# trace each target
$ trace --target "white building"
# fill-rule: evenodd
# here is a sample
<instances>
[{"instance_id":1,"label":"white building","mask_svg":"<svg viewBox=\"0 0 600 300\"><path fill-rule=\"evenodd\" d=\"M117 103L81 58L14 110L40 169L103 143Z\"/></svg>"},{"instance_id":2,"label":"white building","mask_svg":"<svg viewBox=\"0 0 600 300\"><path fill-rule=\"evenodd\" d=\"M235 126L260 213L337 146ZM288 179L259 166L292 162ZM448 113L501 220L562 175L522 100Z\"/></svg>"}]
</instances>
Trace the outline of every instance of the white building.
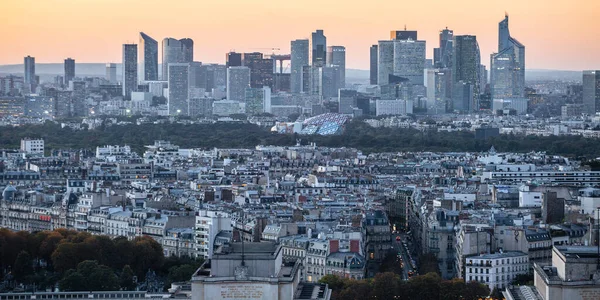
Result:
<instances>
[{"instance_id":1,"label":"white building","mask_svg":"<svg viewBox=\"0 0 600 300\"><path fill-rule=\"evenodd\" d=\"M404 115L413 113L413 100L376 100L376 116L385 115Z\"/></svg>"},{"instance_id":2,"label":"white building","mask_svg":"<svg viewBox=\"0 0 600 300\"><path fill-rule=\"evenodd\" d=\"M541 207L542 205L542 201L543 197L542 192L536 191L530 191L530 187L527 185L522 185L519 189L519 207Z\"/></svg>"},{"instance_id":3,"label":"white building","mask_svg":"<svg viewBox=\"0 0 600 300\"><path fill-rule=\"evenodd\" d=\"M222 231L232 231L232 221L229 215L226 212L201 210L196 217L195 231L196 231L195 237L196 251L197 255L205 258L203 259L211 259L213 255L215 237Z\"/></svg>"},{"instance_id":4,"label":"white building","mask_svg":"<svg viewBox=\"0 0 600 300\"><path fill-rule=\"evenodd\" d=\"M495 288L502 289L509 287L517 275L529 273L529 260L527 254L520 252L504 252L506 253L484 254L477 256L466 258L465 275L464 279L466 282L475 281L487 285L491 291Z\"/></svg>"},{"instance_id":5,"label":"white building","mask_svg":"<svg viewBox=\"0 0 600 300\"><path fill-rule=\"evenodd\" d=\"M21 140L21 143L20 150L28 154L44 154L44 140L42 139L32 139L26 138Z\"/></svg>"},{"instance_id":6,"label":"white building","mask_svg":"<svg viewBox=\"0 0 600 300\"><path fill-rule=\"evenodd\" d=\"M523 114L527 113L528 106L528 102L529 100L525 98L514 98L512 99L493 99L493 108L492 106L493 111L509 109L513 109L516 110L517 114Z\"/></svg>"},{"instance_id":7,"label":"white building","mask_svg":"<svg viewBox=\"0 0 600 300\"><path fill-rule=\"evenodd\" d=\"M108 159L109 157L126 156L130 154L131 154L131 150L130 146L124 145L126 146L112 145L107 145L103 147L97 147L96 150L96 158L99 159Z\"/></svg>"}]
</instances>

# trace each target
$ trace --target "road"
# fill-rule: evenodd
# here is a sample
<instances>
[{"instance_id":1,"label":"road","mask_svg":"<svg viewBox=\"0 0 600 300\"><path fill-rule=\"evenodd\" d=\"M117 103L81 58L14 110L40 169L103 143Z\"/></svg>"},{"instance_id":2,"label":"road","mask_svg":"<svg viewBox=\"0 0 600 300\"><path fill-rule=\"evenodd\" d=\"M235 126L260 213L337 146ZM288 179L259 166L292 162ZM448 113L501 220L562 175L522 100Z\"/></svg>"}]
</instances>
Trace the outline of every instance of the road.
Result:
<instances>
[{"instance_id":1,"label":"road","mask_svg":"<svg viewBox=\"0 0 600 300\"><path fill-rule=\"evenodd\" d=\"M401 257L402 261L402 280L409 280L409 272L415 272L415 267L411 262L411 257L407 248L403 243L407 241L405 234L394 234L393 238L394 240L394 249L396 249ZM400 237L400 240L397 240L397 237Z\"/></svg>"}]
</instances>

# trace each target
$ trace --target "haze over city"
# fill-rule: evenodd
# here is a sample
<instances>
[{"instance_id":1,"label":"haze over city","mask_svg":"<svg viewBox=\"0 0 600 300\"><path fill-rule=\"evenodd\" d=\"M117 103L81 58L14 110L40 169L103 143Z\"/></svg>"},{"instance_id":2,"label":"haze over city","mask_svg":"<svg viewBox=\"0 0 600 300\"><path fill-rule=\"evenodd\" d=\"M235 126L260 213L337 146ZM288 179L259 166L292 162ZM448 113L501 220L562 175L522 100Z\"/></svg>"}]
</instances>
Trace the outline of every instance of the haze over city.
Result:
<instances>
[{"instance_id":1,"label":"haze over city","mask_svg":"<svg viewBox=\"0 0 600 300\"><path fill-rule=\"evenodd\" d=\"M267 0L247 1L186 1L132 0L54 0L44 1L22 0L4 0L0 4L3 19L0 31L3 41L0 64L18 64L23 62L23 56L28 54L36 57L38 63L62 62L65 57L73 57L80 63L121 62L121 44L137 41L140 30L158 38L170 36L191 38L196 42L194 56L197 61L222 63L228 51L248 52L257 51L270 53L272 48L279 48L281 53L289 53L290 40L308 37L315 28L323 29L331 44L345 45L347 51L347 68L369 69L369 46L389 37L390 30L418 30L420 40L427 40L427 58L433 58L432 48L437 47L439 31L447 26L457 34L476 35L481 50L482 64L489 64L489 54L497 50L497 24L507 12L511 19L511 30L527 48L527 69L542 69L578 70L600 68L600 40L594 38L600 16L600 2L591 0L559 1L532 0L528 1L485 1L471 0L449 1L431 0L411 2L399 1L271 1Z\"/></svg>"}]
</instances>

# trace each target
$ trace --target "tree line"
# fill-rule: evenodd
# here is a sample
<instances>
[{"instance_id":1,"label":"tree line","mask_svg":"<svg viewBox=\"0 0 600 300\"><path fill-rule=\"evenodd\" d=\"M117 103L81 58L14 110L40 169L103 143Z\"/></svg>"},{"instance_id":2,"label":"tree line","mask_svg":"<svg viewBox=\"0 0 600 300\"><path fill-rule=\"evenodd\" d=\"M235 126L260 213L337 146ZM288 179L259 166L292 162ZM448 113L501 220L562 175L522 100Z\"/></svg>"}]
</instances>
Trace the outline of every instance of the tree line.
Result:
<instances>
[{"instance_id":1,"label":"tree line","mask_svg":"<svg viewBox=\"0 0 600 300\"><path fill-rule=\"evenodd\" d=\"M485 285L475 282L471 282L465 283L463 279L442 280L438 274L434 273L412 277L408 281L402 280L400 276L392 272L377 273L374 278L370 279L358 280L342 278L334 275L326 275L319 282L326 283L332 290L332 300L356 300L379 299L422 300L456 300L460 299L469 300L474 300L486 298L490 293L489 288Z\"/></svg>"},{"instance_id":2,"label":"tree line","mask_svg":"<svg viewBox=\"0 0 600 300\"><path fill-rule=\"evenodd\" d=\"M583 156L593 158L600 156L600 139L577 136L540 136L502 135L484 140L476 140L473 132L453 132L421 131L414 129L392 128L374 128L359 120L354 120L345 125L345 131L339 135L327 136L272 133L269 128L264 128L248 123L182 124L177 123L103 126L93 130L74 130L67 128L60 128L60 125L49 121L41 125L27 125L16 127L0 126L0 146L18 148L23 137L44 138L47 149L77 149L82 148L93 149L97 146L110 145L130 145L136 152L141 153L146 145L152 144L156 140L163 139L185 148L251 148L259 144L286 146L294 145L299 138L305 144L313 142L320 146L339 147L353 147L367 153L378 152L417 151L460 151L477 152L486 151L493 145L498 151L515 152L546 151L551 154L579 157Z\"/></svg>"},{"instance_id":3,"label":"tree line","mask_svg":"<svg viewBox=\"0 0 600 300\"><path fill-rule=\"evenodd\" d=\"M165 284L175 281L189 280L201 262L190 258L164 257L162 246L152 238L145 236L137 237L132 240L122 237L112 239L106 236L61 229L31 233L22 231L16 232L0 228L0 280L6 280L27 285L35 284L38 289L51 288L58 284L61 290L70 291L109 290L132 290L136 288L136 280L142 282L150 269L165 279Z\"/></svg>"}]
</instances>

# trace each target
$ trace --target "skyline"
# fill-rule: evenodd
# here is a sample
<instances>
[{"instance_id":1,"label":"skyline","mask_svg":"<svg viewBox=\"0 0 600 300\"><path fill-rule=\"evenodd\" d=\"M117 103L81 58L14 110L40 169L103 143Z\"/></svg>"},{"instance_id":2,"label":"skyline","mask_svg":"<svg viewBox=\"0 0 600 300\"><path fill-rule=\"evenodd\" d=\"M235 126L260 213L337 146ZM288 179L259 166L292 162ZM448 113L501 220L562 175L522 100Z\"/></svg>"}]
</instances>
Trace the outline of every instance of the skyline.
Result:
<instances>
[{"instance_id":1,"label":"skyline","mask_svg":"<svg viewBox=\"0 0 600 300\"><path fill-rule=\"evenodd\" d=\"M586 0L576 0L577 4L558 3L536 0L524 2L508 0L503 3L488 3L472 0L457 1L449 7L445 1L430 0L423 4L410 4L376 0L372 5L348 5L348 1L332 1L322 2L311 0L281 4L274 1L258 0L251 2L236 0L226 3L197 3L193 1L182 1L165 5L165 1L117 0L56 0L40 2L29 0L18 1L8 0L1 3L0 8L5 14L4 23L0 31L7 45L0 59L0 64L20 64L27 55L35 56L38 63L58 63L71 56L78 63L104 63L121 61L121 48L124 43L138 43L139 32L144 32L159 42L166 37L194 39L194 59L206 63L224 63L228 51L272 53L271 48L280 48L279 53L290 53L290 40L309 38L311 33L318 29L324 30L328 45L346 46L347 68L369 70L369 47L378 41L388 39L391 30L418 30L420 40L427 40L427 58L433 58L433 48L438 46L438 32L447 27L457 35L476 35L481 49L481 63L489 67L490 54L497 50L497 25L507 12L511 20L511 32L528 48L527 69L583 70L600 68L600 41L594 40L594 19L600 18L600 3ZM444 10L425 10L443 5ZM143 3L144 13L131 13L139 10ZM317 2L322 10L313 10ZM26 15L29 21L22 21Z\"/></svg>"}]
</instances>

